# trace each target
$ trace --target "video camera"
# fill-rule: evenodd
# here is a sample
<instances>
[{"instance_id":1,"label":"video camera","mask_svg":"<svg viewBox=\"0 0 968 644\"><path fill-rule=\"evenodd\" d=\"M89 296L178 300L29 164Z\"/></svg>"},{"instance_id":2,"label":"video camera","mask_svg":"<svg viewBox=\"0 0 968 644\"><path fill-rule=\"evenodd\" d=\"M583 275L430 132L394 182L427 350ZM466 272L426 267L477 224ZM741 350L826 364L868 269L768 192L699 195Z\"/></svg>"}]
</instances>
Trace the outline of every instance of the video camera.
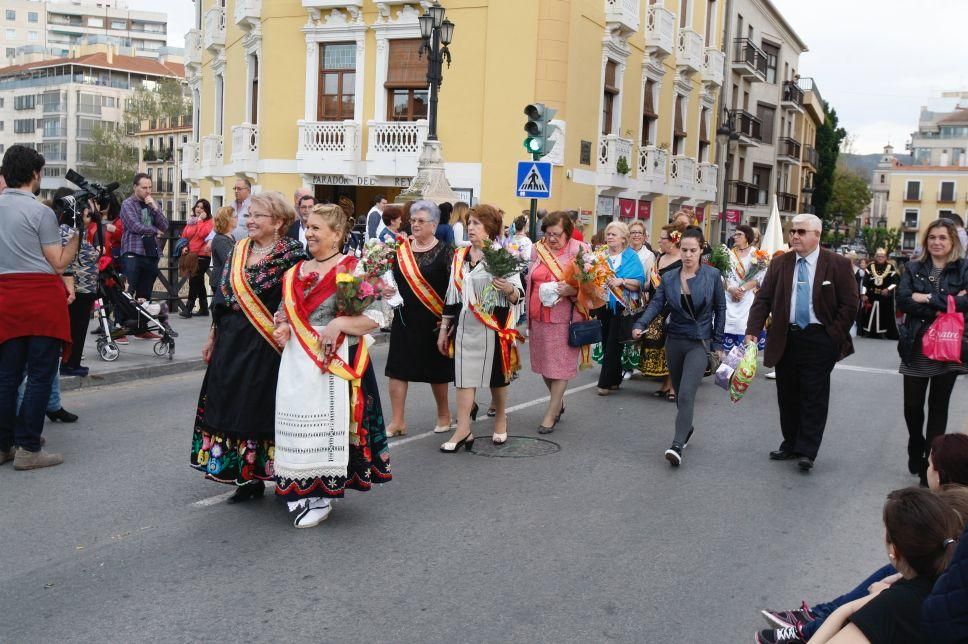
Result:
<instances>
[{"instance_id":1,"label":"video camera","mask_svg":"<svg viewBox=\"0 0 968 644\"><path fill-rule=\"evenodd\" d=\"M114 191L121 185L117 182L113 182L105 186L88 180L77 172L72 169L65 174L65 179L81 189L56 201L55 209L72 215L72 227L77 228L82 227L83 212L88 206L89 199L97 205L97 212L93 212L89 215L95 220L99 219L101 210L107 209L111 201Z\"/></svg>"}]
</instances>

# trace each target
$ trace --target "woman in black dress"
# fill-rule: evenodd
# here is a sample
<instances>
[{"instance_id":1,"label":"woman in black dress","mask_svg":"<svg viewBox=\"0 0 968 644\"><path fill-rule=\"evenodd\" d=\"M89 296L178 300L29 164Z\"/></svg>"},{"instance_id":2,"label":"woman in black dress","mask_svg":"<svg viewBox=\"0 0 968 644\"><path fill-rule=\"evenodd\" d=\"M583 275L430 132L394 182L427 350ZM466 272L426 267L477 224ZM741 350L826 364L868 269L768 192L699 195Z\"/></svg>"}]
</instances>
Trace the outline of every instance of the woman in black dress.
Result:
<instances>
[{"instance_id":1,"label":"woman in black dress","mask_svg":"<svg viewBox=\"0 0 968 644\"><path fill-rule=\"evenodd\" d=\"M454 359L438 352L436 346L454 249L434 236L439 220L438 206L431 201L417 201L409 211L412 236L401 241L394 273L396 283L404 303L395 310L391 327L390 345L385 374L390 379L389 388L392 411L392 419L386 430L387 436L406 436L405 405L410 381L430 383L437 407L437 419L434 431L440 433L448 431L451 425L448 397L448 384L454 380ZM398 291L388 287L383 294L388 299Z\"/></svg>"},{"instance_id":2,"label":"woman in black dress","mask_svg":"<svg viewBox=\"0 0 968 644\"><path fill-rule=\"evenodd\" d=\"M199 396L191 453L191 465L212 480L238 487L228 502L240 502L264 494L264 481L273 479L276 384L280 361L280 349L273 339L273 313L281 302L283 274L305 256L302 244L283 235L295 218L293 207L280 193L271 192L252 196L245 222L249 235L234 247L226 262L228 268L213 301L213 326L201 353L208 365Z\"/></svg>"}]
</instances>

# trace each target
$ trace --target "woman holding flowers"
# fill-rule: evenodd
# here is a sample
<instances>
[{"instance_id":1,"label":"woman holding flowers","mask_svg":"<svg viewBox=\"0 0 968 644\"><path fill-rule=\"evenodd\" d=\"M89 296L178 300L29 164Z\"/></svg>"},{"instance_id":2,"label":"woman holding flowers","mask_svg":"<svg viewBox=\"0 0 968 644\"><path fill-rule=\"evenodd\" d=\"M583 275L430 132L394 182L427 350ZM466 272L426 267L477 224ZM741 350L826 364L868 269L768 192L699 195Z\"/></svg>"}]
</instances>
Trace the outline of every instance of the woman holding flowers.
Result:
<instances>
[{"instance_id":1,"label":"woman holding flowers","mask_svg":"<svg viewBox=\"0 0 968 644\"><path fill-rule=\"evenodd\" d=\"M275 317L274 338L283 351L276 394L275 419L275 464L276 493L286 500L296 528L314 527L327 518L332 510L330 499L343 497L346 488L368 491L373 483L390 481L389 454L377 384L368 353L369 333L380 325L382 314L373 281L378 279L382 266L370 272L364 261L341 253L351 228L351 221L337 205L318 205L308 217L306 232L307 250L312 259L299 262L285 274L282 301Z\"/></svg>"},{"instance_id":2,"label":"woman holding flowers","mask_svg":"<svg viewBox=\"0 0 968 644\"><path fill-rule=\"evenodd\" d=\"M737 226L733 236L734 247L728 252L729 268L725 275L726 299L726 320L723 345L726 353L736 346L743 346L748 316L757 291L766 273L768 258L766 252L757 250L753 245L754 234L752 228L744 223ZM762 331L758 340L758 348L761 352L765 348L766 332Z\"/></svg>"},{"instance_id":3,"label":"woman holding flowers","mask_svg":"<svg viewBox=\"0 0 968 644\"><path fill-rule=\"evenodd\" d=\"M579 281L575 278L575 257L589 250L585 244L572 239L574 224L566 211L556 211L545 216L540 227L545 236L532 247L527 294L527 308L531 369L542 377L551 396L543 419L537 431L542 434L551 433L565 410L563 398L568 382L577 375L581 350L568 345L569 325L572 321L588 317L588 311L583 302L577 302ZM588 353L587 348L584 352L587 361Z\"/></svg>"},{"instance_id":4,"label":"woman holding flowers","mask_svg":"<svg viewBox=\"0 0 968 644\"><path fill-rule=\"evenodd\" d=\"M438 239L435 234L439 215L438 206L431 201L417 201L412 208L410 219L412 236L400 240L394 272L396 287L384 286L383 295L387 299L399 293L404 303L394 310L385 375L389 378L389 390L393 416L387 430L388 436L406 435L405 405L410 382L430 383L437 410L436 433L450 430L451 420L448 399L448 384L454 380L454 357L440 354L436 349L453 255L453 248Z\"/></svg>"},{"instance_id":5,"label":"woman holding flowers","mask_svg":"<svg viewBox=\"0 0 968 644\"><path fill-rule=\"evenodd\" d=\"M666 397L669 402L676 402L676 392L673 386L666 360L665 343L665 318L660 315L646 328L642 336L642 349L639 370L646 377L664 377L663 385L652 394L657 398ZM684 228L679 224L668 224L662 228L658 241L659 254L648 276L647 292L650 300L661 283L662 276L670 271L681 268L682 263L678 245Z\"/></svg>"},{"instance_id":6,"label":"woman holding flowers","mask_svg":"<svg viewBox=\"0 0 968 644\"><path fill-rule=\"evenodd\" d=\"M279 193L268 192L251 196L249 212L244 215L248 236L237 243L226 260L226 269L212 305L213 323L208 338L202 349L202 357L208 364L198 401L191 453L191 465L212 480L237 487L229 502L234 503L262 496L265 480L273 480L276 384L281 353L273 337L273 314L281 300L283 274L305 255L302 245L284 234L296 217L292 204Z\"/></svg>"},{"instance_id":7,"label":"woman holding flowers","mask_svg":"<svg viewBox=\"0 0 968 644\"><path fill-rule=\"evenodd\" d=\"M624 376L621 361L623 345L619 336L621 317L626 310L633 308L633 303L639 299L639 292L645 280L643 268L636 252L628 246L630 234L628 226L624 222L614 221L606 225L605 234L608 266L611 270L611 276L606 280L604 297L605 305L596 310L596 316L602 321L603 345L602 366L598 383L598 396L608 396L612 390L618 390Z\"/></svg>"},{"instance_id":8,"label":"woman holding flowers","mask_svg":"<svg viewBox=\"0 0 968 644\"><path fill-rule=\"evenodd\" d=\"M457 249L454 254L441 326L438 336L438 349L442 355L449 355L451 338L453 334L457 399L457 428L449 440L440 447L442 452L453 453L464 447L469 450L475 441L469 424L477 416L476 388L491 386L492 405L495 410L495 425L492 440L496 445L507 441L507 419L506 412L507 386L519 366L516 343L524 340L514 326L520 314L519 304L523 299L523 289L519 273L515 272L497 278L498 269L485 263L485 253L503 254L503 264L513 264L514 258L506 251L493 249L494 240L501 234L502 221L497 209L488 205L477 205L469 211L467 221L467 233L471 246Z\"/></svg>"}]
</instances>

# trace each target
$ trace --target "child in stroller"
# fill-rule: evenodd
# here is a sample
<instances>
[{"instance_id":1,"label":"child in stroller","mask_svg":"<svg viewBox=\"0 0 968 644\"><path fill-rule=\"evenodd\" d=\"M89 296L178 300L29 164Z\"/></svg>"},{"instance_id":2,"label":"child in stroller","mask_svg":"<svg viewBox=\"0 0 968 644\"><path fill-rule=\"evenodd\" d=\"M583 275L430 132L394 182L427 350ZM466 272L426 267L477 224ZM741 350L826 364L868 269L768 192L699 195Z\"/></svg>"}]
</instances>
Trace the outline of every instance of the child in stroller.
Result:
<instances>
[{"instance_id":1,"label":"child in stroller","mask_svg":"<svg viewBox=\"0 0 968 644\"><path fill-rule=\"evenodd\" d=\"M169 360L173 359L175 346L174 338L178 335L168 324L168 308L166 303L140 302L126 291L123 279L108 259L102 264L98 280L98 299L95 303L95 313L97 317L97 348L99 356L106 361L113 361L118 358L120 351L115 339L117 331L113 333L109 315L113 317L116 324L122 334L130 333L139 334L153 332L161 335L152 349L157 356L168 356Z\"/></svg>"}]
</instances>

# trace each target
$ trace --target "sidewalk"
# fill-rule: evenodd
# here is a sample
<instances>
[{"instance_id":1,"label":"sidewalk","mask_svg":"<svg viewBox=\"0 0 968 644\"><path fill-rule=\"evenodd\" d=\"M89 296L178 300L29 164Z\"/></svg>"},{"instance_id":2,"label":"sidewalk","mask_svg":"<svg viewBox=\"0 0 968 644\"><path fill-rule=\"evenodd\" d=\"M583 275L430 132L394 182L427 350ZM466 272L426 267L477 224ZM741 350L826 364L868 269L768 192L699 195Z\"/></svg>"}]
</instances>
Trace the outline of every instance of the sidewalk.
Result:
<instances>
[{"instance_id":1,"label":"sidewalk","mask_svg":"<svg viewBox=\"0 0 968 644\"><path fill-rule=\"evenodd\" d=\"M129 336L129 345L119 345L120 355L116 361L108 362L101 359L96 349L96 336L88 335L84 346L82 364L90 369L89 375L83 378L75 376L60 376L61 391L67 391L90 387L107 385L134 380L151 378L205 369L205 364L201 357L201 349L208 335L211 324L211 317L194 317L186 320L174 315L169 320L172 327L179 335L175 340L175 351L171 360L166 356L156 356L153 352L155 340L144 340ZM373 334L377 345L389 341L389 334L377 332ZM90 328L94 329L94 319Z\"/></svg>"}]
</instances>

